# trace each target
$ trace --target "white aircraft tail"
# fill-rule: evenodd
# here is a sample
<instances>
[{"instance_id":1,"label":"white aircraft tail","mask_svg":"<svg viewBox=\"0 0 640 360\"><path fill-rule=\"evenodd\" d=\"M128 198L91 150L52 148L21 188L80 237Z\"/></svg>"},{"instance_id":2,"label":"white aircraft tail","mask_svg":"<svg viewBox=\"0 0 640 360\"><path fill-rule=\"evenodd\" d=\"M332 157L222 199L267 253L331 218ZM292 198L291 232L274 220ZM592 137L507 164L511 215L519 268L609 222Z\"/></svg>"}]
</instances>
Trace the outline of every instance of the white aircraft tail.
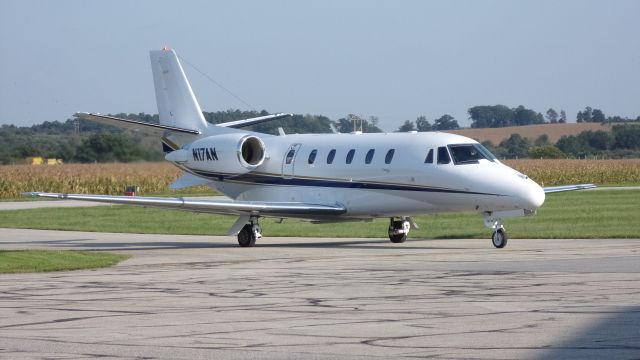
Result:
<instances>
[{"instance_id":1,"label":"white aircraft tail","mask_svg":"<svg viewBox=\"0 0 640 360\"><path fill-rule=\"evenodd\" d=\"M150 56L154 81L160 124L174 127L197 130L203 133L207 127L207 123L203 116L202 111L196 99L175 51L170 49L166 49L155 51L150 51Z\"/></svg>"}]
</instances>

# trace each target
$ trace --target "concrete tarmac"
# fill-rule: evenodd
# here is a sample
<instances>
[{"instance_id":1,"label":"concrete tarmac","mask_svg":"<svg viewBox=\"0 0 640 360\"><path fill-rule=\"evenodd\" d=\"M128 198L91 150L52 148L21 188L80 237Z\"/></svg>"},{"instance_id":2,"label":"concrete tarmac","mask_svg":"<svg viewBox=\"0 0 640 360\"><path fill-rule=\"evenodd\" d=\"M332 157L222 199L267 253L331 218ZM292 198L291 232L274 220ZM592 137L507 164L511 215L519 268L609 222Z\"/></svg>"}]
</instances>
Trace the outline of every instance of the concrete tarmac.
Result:
<instances>
[{"instance_id":1,"label":"concrete tarmac","mask_svg":"<svg viewBox=\"0 0 640 360\"><path fill-rule=\"evenodd\" d=\"M5 229L0 229L0 249L44 248L49 249L104 250L128 253L134 257L112 268L66 272L0 275L0 358L15 359L47 358L58 359L96 358L201 359L305 359L434 358L453 359L640 359L640 240L511 240L505 249L494 249L489 240L431 240L411 239L403 244L393 244L385 239L262 238L255 248L239 248L233 237L121 234Z\"/></svg>"}]
</instances>

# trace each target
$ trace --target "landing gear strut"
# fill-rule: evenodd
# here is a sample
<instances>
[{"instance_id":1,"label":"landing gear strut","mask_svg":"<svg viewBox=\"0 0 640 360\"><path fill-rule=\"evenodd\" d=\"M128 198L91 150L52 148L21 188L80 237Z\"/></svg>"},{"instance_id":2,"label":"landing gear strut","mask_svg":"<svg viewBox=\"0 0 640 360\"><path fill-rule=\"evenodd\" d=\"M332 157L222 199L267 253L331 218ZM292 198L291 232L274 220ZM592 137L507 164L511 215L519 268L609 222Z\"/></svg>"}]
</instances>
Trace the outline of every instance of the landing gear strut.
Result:
<instances>
[{"instance_id":1,"label":"landing gear strut","mask_svg":"<svg viewBox=\"0 0 640 360\"><path fill-rule=\"evenodd\" d=\"M393 243L401 243L405 242L411 226L410 222L405 218L398 220L394 218L390 218L390 223L388 231L390 241Z\"/></svg>"},{"instance_id":2,"label":"landing gear strut","mask_svg":"<svg viewBox=\"0 0 640 360\"><path fill-rule=\"evenodd\" d=\"M250 222L243 227L237 236L240 247L251 247L255 246L256 240L262 237L261 230L258 221L258 217L251 217Z\"/></svg>"},{"instance_id":3,"label":"landing gear strut","mask_svg":"<svg viewBox=\"0 0 640 360\"><path fill-rule=\"evenodd\" d=\"M499 248L504 248L506 245L508 240L508 236L506 231L501 223L501 219L492 217L490 213L485 213L485 219L484 217L485 226L493 230L492 237L492 243L494 247Z\"/></svg>"}]
</instances>

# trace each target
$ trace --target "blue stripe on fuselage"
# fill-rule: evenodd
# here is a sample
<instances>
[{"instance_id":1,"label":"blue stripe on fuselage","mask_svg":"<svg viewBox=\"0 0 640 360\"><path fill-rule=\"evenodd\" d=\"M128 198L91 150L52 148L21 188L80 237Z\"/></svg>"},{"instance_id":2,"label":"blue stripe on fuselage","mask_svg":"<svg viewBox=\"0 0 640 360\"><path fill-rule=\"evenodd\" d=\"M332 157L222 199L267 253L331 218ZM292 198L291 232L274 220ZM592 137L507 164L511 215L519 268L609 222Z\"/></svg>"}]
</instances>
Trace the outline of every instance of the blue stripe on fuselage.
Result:
<instances>
[{"instance_id":1,"label":"blue stripe on fuselage","mask_svg":"<svg viewBox=\"0 0 640 360\"><path fill-rule=\"evenodd\" d=\"M244 174L234 174L214 173L200 170L188 169L195 174L215 181L225 181L233 183L246 183L258 185L306 186L311 187L344 188L380 190L410 191L425 192L433 192L480 195L503 196L507 195L469 191L423 186L419 186L385 183L379 183L359 181L350 181L329 179L313 178L302 178L298 177L286 178L276 175L258 174L254 173Z\"/></svg>"}]
</instances>

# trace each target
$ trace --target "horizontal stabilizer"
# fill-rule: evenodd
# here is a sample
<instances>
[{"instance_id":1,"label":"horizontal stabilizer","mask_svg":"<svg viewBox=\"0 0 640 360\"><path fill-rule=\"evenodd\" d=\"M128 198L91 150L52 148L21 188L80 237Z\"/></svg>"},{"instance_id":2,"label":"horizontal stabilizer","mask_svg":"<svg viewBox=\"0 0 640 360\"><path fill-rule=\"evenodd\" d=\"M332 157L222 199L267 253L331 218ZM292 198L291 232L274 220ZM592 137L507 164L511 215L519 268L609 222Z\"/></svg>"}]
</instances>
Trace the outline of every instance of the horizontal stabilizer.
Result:
<instances>
[{"instance_id":1,"label":"horizontal stabilizer","mask_svg":"<svg viewBox=\"0 0 640 360\"><path fill-rule=\"evenodd\" d=\"M292 114L279 113L277 114L269 115L234 121L216 124L216 126L235 128L239 128L256 124L275 120L289 117L294 115Z\"/></svg>"},{"instance_id":2,"label":"horizontal stabilizer","mask_svg":"<svg viewBox=\"0 0 640 360\"><path fill-rule=\"evenodd\" d=\"M581 190L596 188L597 186L593 184L579 184L575 185L566 185L562 186L544 187L544 192L547 193L562 192L566 191Z\"/></svg>"},{"instance_id":3,"label":"horizontal stabilizer","mask_svg":"<svg viewBox=\"0 0 640 360\"><path fill-rule=\"evenodd\" d=\"M114 126L128 130L161 136L167 131L176 133L194 135L199 135L200 131L191 129L187 129L164 125L155 124L132 120L113 117L111 116L97 114L82 112L74 113L74 117L99 123Z\"/></svg>"},{"instance_id":4,"label":"horizontal stabilizer","mask_svg":"<svg viewBox=\"0 0 640 360\"><path fill-rule=\"evenodd\" d=\"M247 201L196 199L153 197L94 195L35 192L22 193L26 196L76 200L128 205L135 205L158 208L162 208L228 215L254 215L278 217L295 217L300 218L322 216L334 216L343 214L347 211L343 206L335 205L312 204L297 202L277 202Z\"/></svg>"}]
</instances>

